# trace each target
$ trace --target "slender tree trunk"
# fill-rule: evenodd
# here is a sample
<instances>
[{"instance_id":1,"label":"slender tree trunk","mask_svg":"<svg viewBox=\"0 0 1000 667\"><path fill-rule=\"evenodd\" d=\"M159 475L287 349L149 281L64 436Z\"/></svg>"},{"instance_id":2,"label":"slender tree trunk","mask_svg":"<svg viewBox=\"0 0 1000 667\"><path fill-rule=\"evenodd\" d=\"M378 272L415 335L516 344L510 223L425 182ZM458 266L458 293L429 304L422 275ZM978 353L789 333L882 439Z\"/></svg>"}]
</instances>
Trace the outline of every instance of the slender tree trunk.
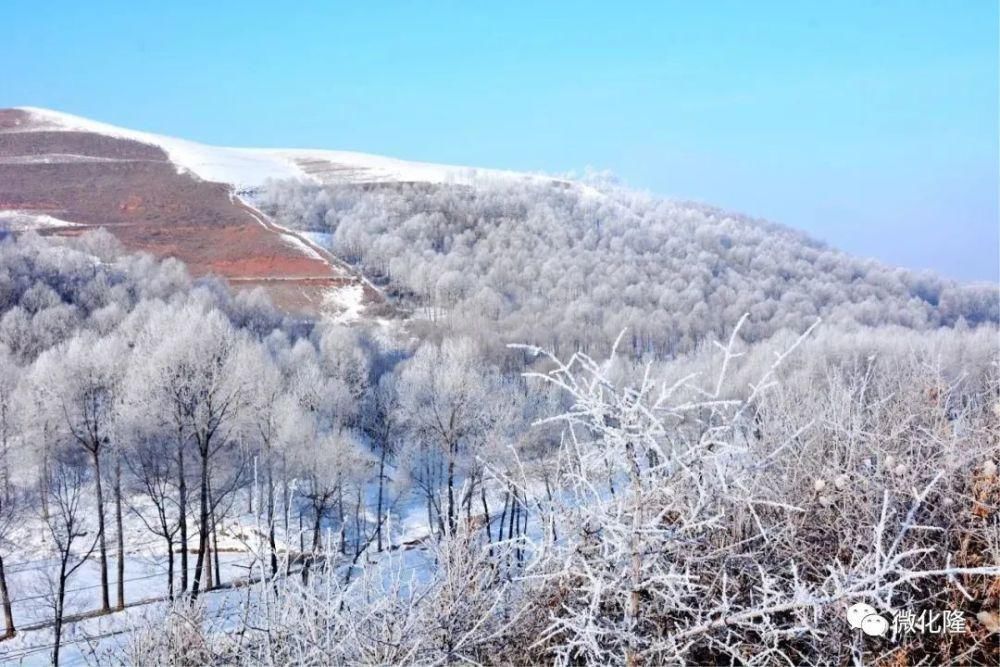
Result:
<instances>
[{"instance_id":1,"label":"slender tree trunk","mask_svg":"<svg viewBox=\"0 0 1000 667\"><path fill-rule=\"evenodd\" d=\"M474 473L472 477L471 484L463 498L462 504L464 505L466 514L466 525L469 530L471 530L472 526L471 512L472 500L477 483L477 477Z\"/></svg>"},{"instance_id":2,"label":"slender tree trunk","mask_svg":"<svg viewBox=\"0 0 1000 667\"><path fill-rule=\"evenodd\" d=\"M59 667L59 659L63 621L64 605L66 582L66 558L64 555L61 561L55 609L54 628L54 637L52 663L53 667Z\"/></svg>"},{"instance_id":3,"label":"slender tree trunk","mask_svg":"<svg viewBox=\"0 0 1000 667\"><path fill-rule=\"evenodd\" d=\"M343 497L343 488L338 486L338 518L340 529L339 550L342 555L346 555L346 536L345 515Z\"/></svg>"},{"instance_id":4,"label":"slender tree trunk","mask_svg":"<svg viewBox=\"0 0 1000 667\"><path fill-rule=\"evenodd\" d=\"M180 557L181 579L180 592L185 593L188 589L188 556L189 546L187 524L187 496L186 473L184 461L184 444L179 435L178 450L178 498L180 542Z\"/></svg>"},{"instance_id":5,"label":"slender tree trunk","mask_svg":"<svg viewBox=\"0 0 1000 667\"><path fill-rule=\"evenodd\" d=\"M168 548L168 599L172 601L175 597L174 586L174 566L175 560L173 539L168 537L166 540Z\"/></svg>"},{"instance_id":6,"label":"slender tree trunk","mask_svg":"<svg viewBox=\"0 0 1000 667\"><path fill-rule=\"evenodd\" d=\"M510 492L511 500L511 505L509 517L508 532L508 539L513 539L515 535L514 531L515 527L516 517L518 509L518 498L516 489L512 488Z\"/></svg>"},{"instance_id":7,"label":"slender tree trunk","mask_svg":"<svg viewBox=\"0 0 1000 667\"><path fill-rule=\"evenodd\" d=\"M380 554L383 549L382 526L383 506L384 472L387 448L383 442L380 458L379 471L379 480L377 504L377 550Z\"/></svg>"},{"instance_id":8,"label":"slender tree trunk","mask_svg":"<svg viewBox=\"0 0 1000 667\"><path fill-rule=\"evenodd\" d=\"M4 638L13 637L16 631L13 618L11 603L2 556L0 556L0 602L2 602L5 625L5 631Z\"/></svg>"},{"instance_id":9,"label":"slender tree trunk","mask_svg":"<svg viewBox=\"0 0 1000 667\"><path fill-rule=\"evenodd\" d=\"M554 518L552 514L551 508L553 504L553 498L549 482L548 475L545 479L546 492L550 505L549 513L551 526L551 537L553 545L558 539L556 526Z\"/></svg>"},{"instance_id":10,"label":"slender tree trunk","mask_svg":"<svg viewBox=\"0 0 1000 667\"><path fill-rule=\"evenodd\" d=\"M50 486L48 446L44 446L39 481L39 493L41 501L43 520L48 523L50 516L48 497Z\"/></svg>"},{"instance_id":11,"label":"slender tree trunk","mask_svg":"<svg viewBox=\"0 0 1000 667\"><path fill-rule=\"evenodd\" d=\"M212 551L214 562L215 586L221 586L221 570L219 558L217 531L217 520L215 510L215 502L213 496L211 484L211 480L209 477L208 489L208 493L210 508L210 515L212 539Z\"/></svg>"},{"instance_id":12,"label":"slender tree trunk","mask_svg":"<svg viewBox=\"0 0 1000 667\"><path fill-rule=\"evenodd\" d=\"M282 490L284 525L284 533L287 541L289 534L290 496L287 472L287 460L283 453L282 458Z\"/></svg>"},{"instance_id":13,"label":"slender tree trunk","mask_svg":"<svg viewBox=\"0 0 1000 667\"><path fill-rule=\"evenodd\" d=\"M454 534L456 527L455 505L454 492L454 482L455 472L454 453L449 455L447 481L448 501L448 527L452 534Z\"/></svg>"},{"instance_id":14,"label":"slender tree trunk","mask_svg":"<svg viewBox=\"0 0 1000 667\"><path fill-rule=\"evenodd\" d=\"M106 535L104 512L103 491L99 453L99 449L95 447L92 451L92 458L95 471L98 529L101 584L101 612L110 612Z\"/></svg>"},{"instance_id":15,"label":"slender tree trunk","mask_svg":"<svg viewBox=\"0 0 1000 667\"><path fill-rule=\"evenodd\" d=\"M313 507L314 513L314 518L312 530L312 538L311 552L308 556L304 557L302 576L303 583L308 583L308 576L311 565L319 553L321 545L321 528L322 518L325 511L324 505L314 501Z\"/></svg>"},{"instance_id":16,"label":"slender tree trunk","mask_svg":"<svg viewBox=\"0 0 1000 667\"><path fill-rule=\"evenodd\" d=\"M274 490L273 471L269 461L267 476L267 512L268 534L270 553L271 573L272 577L276 577L278 566L276 553L274 503Z\"/></svg>"},{"instance_id":17,"label":"slender tree trunk","mask_svg":"<svg viewBox=\"0 0 1000 667\"><path fill-rule=\"evenodd\" d=\"M355 532L354 541L354 555L356 556L360 553L361 535L362 531L361 524L360 511L362 503L362 497L360 485L359 484L357 492L357 498L354 515Z\"/></svg>"},{"instance_id":18,"label":"slender tree trunk","mask_svg":"<svg viewBox=\"0 0 1000 667\"><path fill-rule=\"evenodd\" d=\"M202 453L201 470L199 519L199 545L191 591L192 595L192 601L196 599L199 592L206 555L210 556L207 552L209 547L208 543L209 537L208 476L208 455L204 449Z\"/></svg>"},{"instance_id":19,"label":"slender tree trunk","mask_svg":"<svg viewBox=\"0 0 1000 667\"><path fill-rule=\"evenodd\" d=\"M121 467L121 459L119 455L116 459L115 472L115 488L114 486L116 521L117 543L118 556L117 565L117 609L122 611L125 607L125 594L124 590L125 582L125 557L123 527L122 504Z\"/></svg>"},{"instance_id":20,"label":"slender tree trunk","mask_svg":"<svg viewBox=\"0 0 1000 667\"><path fill-rule=\"evenodd\" d=\"M519 529L519 535L526 535L527 533L529 514L529 504L523 500L526 500L522 497L519 514L523 517L523 525ZM524 558L524 551L519 546L517 550L517 558L519 563L522 563Z\"/></svg>"},{"instance_id":21,"label":"slender tree trunk","mask_svg":"<svg viewBox=\"0 0 1000 667\"><path fill-rule=\"evenodd\" d=\"M221 586L221 569L216 526L213 524L212 533L213 531L213 556L215 564L215 581L216 587Z\"/></svg>"},{"instance_id":22,"label":"slender tree trunk","mask_svg":"<svg viewBox=\"0 0 1000 667\"><path fill-rule=\"evenodd\" d=\"M504 538L504 530L509 502L509 489L504 494L504 503L499 523L498 536L498 542L503 542Z\"/></svg>"},{"instance_id":23,"label":"slender tree trunk","mask_svg":"<svg viewBox=\"0 0 1000 667\"><path fill-rule=\"evenodd\" d=\"M490 544L489 550L489 554L492 558L493 553L491 529L491 520L486 496L485 483L483 483L480 488L481 492L481 499L484 512L484 528L486 533L488 544Z\"/></svg>"},{"instance_id":24,"label":"slender tree trunk","mask_svg":"<svg viewBox=\"0 0 1000 667\"><path fill-rule=\"evenodd\" d=\"M211 530L209 530L205 549L205 581L204 590L206 591L211 590L214 586L214 570L213 559L212 536Z\"/></svg>"},{"instance_id":25,"label":"slender tree trunk","mask_svg":"<svg viewBox=\"0 0 1000 667\"><path fill-rule=\"evenodd\" d=\"M290 492L288 483L287 466L287 457L282 453L282 487L284 526L284 537L286 545L285 576L290 576L292 560L290 550L287 546L290 538L289 528L290 510ZM300 554L301 552L301 536L300 538ZM301 532L301 520L300 522L300 534Z\"/></svg>"}]
</instances>

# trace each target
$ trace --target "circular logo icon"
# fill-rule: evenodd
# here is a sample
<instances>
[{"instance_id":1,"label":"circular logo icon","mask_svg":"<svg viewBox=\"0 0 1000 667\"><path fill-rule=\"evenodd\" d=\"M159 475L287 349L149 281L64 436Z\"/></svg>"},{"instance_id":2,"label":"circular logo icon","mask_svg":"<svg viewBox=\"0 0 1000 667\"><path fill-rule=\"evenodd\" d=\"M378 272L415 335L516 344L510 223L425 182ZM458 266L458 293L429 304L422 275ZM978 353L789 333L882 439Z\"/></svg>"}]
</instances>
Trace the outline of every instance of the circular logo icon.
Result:
<instances>
[{"instance_id":1,"label":"circular logo icon","mask_svg":"<svg viewBox=\"0 0 1000 667\"><path fill-rule=\"evenodd\" d=\"M884 636L887 632L889 628L889 624L887 620L878 614L876 609L869 604L861 602L853 605L847 610L847 618L851 627L855 629L861 629L866 635L873 636Z\"/></svg>"}]
</instances>

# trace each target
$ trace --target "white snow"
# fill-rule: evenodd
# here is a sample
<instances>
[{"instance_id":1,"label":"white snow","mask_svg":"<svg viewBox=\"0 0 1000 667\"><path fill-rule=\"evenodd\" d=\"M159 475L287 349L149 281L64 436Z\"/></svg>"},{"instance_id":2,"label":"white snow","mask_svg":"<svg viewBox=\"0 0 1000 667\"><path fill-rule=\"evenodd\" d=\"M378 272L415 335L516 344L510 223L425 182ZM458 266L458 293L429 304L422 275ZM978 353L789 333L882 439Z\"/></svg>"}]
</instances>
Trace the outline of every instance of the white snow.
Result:
<instances>
[{"instance_id":1,"label":"white snow","mask_svg":"<svg viewBox=\"0 0 1000 667\"><path fill-rule=\"evenodd\" d=\"M307 149L257 149L252 152L281 157L297 165L314 179L325 184L359 182L411 182L446 183L468 185L493 180L505 182L520 180L547 182L553 182L552 177L517 172L409 161L375 155L346 151Z\"/></svg>"},{"instance_id":2,"label":"white snow","mask_svg":"<svg viewBox=\"0 0 1000 667\"><path fill-rule=\"evenodd\" d=\"M47 130L86 131L119 138L129 139L161 147L181 172L189 172L204 180L232 184L237 190L261 187L268 179L305 179L324 184L362 182L413 182L469 184L496 181L528 181L540 183L572 183L544 175L407 161L387 157L347 151L304 149L266 149L219 147L161 135L127 129L52 110L33 107L17 107L28 113ZM588 186L573 182L574 187L590 190Z\"/></svg>"},{"instance_id":3,"label":"white snow","mask_svg":"<svg viewBox=\"0 0 1000 667\"><path fill-rule=\"evenodd\" d=\"M322 256L313 248L296 236L286 233L282 233L281 238L284 243L294 248L310 258L320 260L325 262L327 260Z\"/></svg>"},{"instance_id":4,"label":"white snow","mask_svg":"<svg viewBox=\"0 0 1000 667\"><path fill-rule=\"evenodd\" d=\"M324 308L337 311L332 318L335 322L345 323L355 321L360 318L364 307L363 302L364 293L363 286L359 284L354 284L343 287L339 287L329 290L324 297Z\"/></svg>"},{"instance_id":5,"label":"white snow","mask_svg":"<svg viewBox=\"0 0 1000 667\"><path fill-rule=\"evenodd\" d=\"M80 226L78 224L57 218L52 216L31 211L14 209L0 210L0 229L16 232L51 228Z\"/></svg>"},{"instance_id":6,"label":"white snow","mask_svg":"<svg viewBox=\"0 0 1000 667\"><path fill-rule=\"evenodd\" d=\"M333 245L333 233L328 232L300 231L298 234L317 246L327 249L332 249Z\"/></svg>"}]
</instances>

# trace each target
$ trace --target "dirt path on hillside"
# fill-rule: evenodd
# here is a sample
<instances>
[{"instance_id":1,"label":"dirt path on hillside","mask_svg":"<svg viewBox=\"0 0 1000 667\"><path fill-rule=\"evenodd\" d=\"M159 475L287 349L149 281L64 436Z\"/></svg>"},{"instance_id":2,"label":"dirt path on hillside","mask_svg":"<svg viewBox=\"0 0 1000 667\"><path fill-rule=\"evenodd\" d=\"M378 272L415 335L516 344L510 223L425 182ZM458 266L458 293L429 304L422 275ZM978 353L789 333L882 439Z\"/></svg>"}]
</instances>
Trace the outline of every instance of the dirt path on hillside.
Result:
<instances>
[{"instance_id":1,"label":"dirt path on hillside","mask_svg":"<svg viewBox=\"0 0 1000 667\"><path fill-rule=\"evenodd\" d=\"M328 264L332 271L342 274L329 276L334 279L345 279L363 286L367 301L387 302L385 295L354 268L323 247L296 231L276 224L266 215L249 204L237 195L232 194L233 203L239 208L245 211L269 231L280 236L288 236L300 242L314 252ZM275 280L275 278L267 278L241 277L239 281L256 281ZM307 280L314 277L308 275L300 278L281 278L281 280Z\"/></svg>"}]
</instances>

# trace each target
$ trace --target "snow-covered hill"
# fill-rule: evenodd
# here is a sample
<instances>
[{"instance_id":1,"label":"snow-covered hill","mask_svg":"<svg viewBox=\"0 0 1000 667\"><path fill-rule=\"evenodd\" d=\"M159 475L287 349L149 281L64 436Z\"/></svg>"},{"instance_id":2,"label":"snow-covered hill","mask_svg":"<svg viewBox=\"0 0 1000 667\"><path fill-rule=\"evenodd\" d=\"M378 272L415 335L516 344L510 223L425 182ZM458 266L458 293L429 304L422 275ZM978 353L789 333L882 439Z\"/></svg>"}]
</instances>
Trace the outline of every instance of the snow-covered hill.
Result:
<instances>
[{"instance_id":1,"label":"snow-covered hill","mask_svg":"<svg viewBox=\"0 0 1000 667\"><path fill-rule=\"evenodd\" d=\"M349 183L414 182L465 184L488 179L552 182L552 177L515 172L407 161L387 157L346 151L307 149L269 149L218 147L178 138L128 129L53 110L33 107L17 107L32 116L32 130L81 131L135 141L160 147L180 171L192 173L203 180L229 184L238 190L260 187L268 179L302 179L322 184Z\"/></svg>"}]
</instances>

